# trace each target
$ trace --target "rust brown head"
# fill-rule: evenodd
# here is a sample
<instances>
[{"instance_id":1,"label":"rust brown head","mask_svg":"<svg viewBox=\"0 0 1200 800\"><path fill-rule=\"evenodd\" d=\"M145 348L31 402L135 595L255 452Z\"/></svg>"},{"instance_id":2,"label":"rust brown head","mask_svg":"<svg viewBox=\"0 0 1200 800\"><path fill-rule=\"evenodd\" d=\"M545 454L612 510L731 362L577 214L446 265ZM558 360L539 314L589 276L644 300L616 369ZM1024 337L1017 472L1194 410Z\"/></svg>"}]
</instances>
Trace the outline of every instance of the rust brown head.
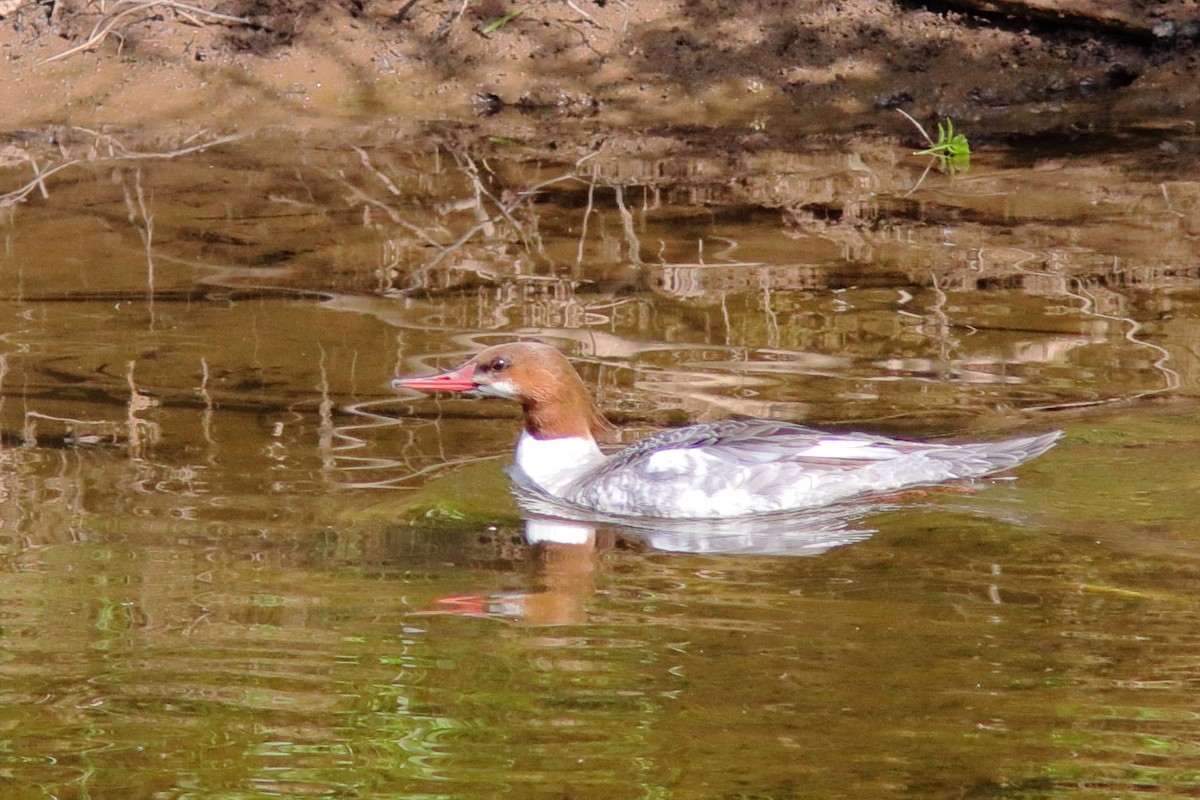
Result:
<instances>
[{"instance_id":1,"label":"rust brown head","mask_svg":"<svg viewBox=\"0 0 1200 800\"><path fill-rule=\"evenodd\" d=\"M518 342L488 347L462 366L440 375L394 378L391 383L393 388L407 388L428 391L476 392L482 395L517 400L523 406L525 429L534 437L544 439L589 437L602 441L611 438L612 427L596 407L579 375L563 354L553 346L536 342Z\"/></svg>"}]
</instances>

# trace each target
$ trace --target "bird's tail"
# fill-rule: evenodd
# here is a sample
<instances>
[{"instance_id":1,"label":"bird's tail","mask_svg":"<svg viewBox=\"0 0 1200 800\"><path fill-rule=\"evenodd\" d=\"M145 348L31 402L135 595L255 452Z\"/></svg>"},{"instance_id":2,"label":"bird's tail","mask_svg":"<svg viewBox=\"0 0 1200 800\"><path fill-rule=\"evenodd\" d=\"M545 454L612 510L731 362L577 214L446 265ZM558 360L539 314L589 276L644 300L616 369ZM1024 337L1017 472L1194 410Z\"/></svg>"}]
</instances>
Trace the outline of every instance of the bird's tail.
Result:
<instances>
[{"instance_id":1,"label":"bird's tail","mask_svg":"<svg viewBox=\"0 0 1200 800\"><path fill-rule=\"evenodd\" d=\"M1054 446L1063 435L1063 431L1059 430L1032 437L1024 437L951 448L946 454L959 465L959 471L965 477L978 477L1002 472L1016 467L1043 454Z\"/></svg>"}]
</instances>

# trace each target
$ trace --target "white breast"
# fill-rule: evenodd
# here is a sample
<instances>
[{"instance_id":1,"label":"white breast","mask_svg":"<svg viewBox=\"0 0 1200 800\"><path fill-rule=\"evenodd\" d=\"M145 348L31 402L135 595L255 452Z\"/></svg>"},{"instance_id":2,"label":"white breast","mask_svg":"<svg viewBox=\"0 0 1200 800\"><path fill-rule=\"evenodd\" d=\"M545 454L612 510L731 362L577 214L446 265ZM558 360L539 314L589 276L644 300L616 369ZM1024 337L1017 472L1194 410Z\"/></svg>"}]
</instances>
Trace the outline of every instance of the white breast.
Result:
<instances>
[{"instance_id":1,"label":"white breast","mask_svg":"<svg viewBox=\"0 0 1200 800\"><path fill-rule=\"evenodd\" d=\"M517 467L535 483L548 493L557 494L567 485L580 476L590 471L604 461L605 457L592 438L578 438L538 439L523 431L517 443L515 458Z\"/></svg>"}]
</instances>

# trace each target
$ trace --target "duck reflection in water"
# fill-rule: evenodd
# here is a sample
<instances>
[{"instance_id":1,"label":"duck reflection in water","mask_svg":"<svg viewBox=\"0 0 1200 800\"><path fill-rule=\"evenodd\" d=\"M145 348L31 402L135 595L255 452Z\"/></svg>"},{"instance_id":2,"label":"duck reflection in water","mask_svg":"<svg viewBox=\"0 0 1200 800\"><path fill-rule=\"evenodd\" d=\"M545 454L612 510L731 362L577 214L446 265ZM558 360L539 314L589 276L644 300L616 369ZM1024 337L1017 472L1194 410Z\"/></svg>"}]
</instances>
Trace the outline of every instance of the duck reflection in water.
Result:
<instances>
[{"instance_id":1,"label":"duck reflection in water","mask_svg":"<svg viewBox=\"0 0 1200 800\"><path fill-rule=\"evenodd\" d=\"M536 550L539 570L532 590L480 595L465 595L441 598L425 614L447 614L501 619L534 626L578 624L588 622L587 605L595 591L594 580L607 539L620 537L642 543L656 551L714 555L813 556L869 538L875 531L853 527L854 520L896 506L885 498L802 513L767 514L733 520L669 520L623 519L592 514L565 504L514 475L514 493L526 514L525 541Z\"/></svg>"}]
</instances>

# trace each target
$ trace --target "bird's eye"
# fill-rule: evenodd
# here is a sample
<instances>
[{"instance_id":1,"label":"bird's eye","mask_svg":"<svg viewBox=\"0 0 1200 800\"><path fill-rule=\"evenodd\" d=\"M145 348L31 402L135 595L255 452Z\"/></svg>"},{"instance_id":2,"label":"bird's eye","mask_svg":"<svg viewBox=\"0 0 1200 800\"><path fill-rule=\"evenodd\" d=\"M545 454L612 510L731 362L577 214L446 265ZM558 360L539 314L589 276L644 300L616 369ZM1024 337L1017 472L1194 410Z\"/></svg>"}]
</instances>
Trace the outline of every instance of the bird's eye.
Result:
<instances>
[{"instance_id":1,"label":"bird's eye","mask_svg":"<svg viewBox=\"0 0 1200 800\"><path fill-rule=\"evenodd\" d=\"M488 371L493 372L499 372L509 367L509 363L504 357L498 357L491 361L488 367Z\"/></svg>"}]
</instances>

